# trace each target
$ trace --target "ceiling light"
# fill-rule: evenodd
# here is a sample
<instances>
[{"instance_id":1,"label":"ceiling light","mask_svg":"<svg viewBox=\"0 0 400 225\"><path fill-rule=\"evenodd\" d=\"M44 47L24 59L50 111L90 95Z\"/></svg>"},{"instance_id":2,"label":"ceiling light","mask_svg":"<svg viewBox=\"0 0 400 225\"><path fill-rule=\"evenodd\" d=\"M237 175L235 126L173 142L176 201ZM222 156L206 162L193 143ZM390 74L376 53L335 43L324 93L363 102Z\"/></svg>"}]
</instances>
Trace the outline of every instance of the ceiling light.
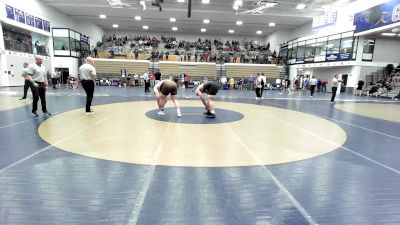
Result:
<instances>
[{"instance_id":1,"label":"ceiling light","mask_svg":"<svg viewBox=\"0 0 400 225\"><path fill-rule=\"evenodd\" d=\"M184 0L177 0L177 2L185 3L184 2L186 1Z\"/></svg>"},{"instance_id":2,"label":"ceiling light","mask_svg":"<svg viewBox=\"0 0 400 225\"><path fill-rule=\"evenodd\" d=\"M396 34L394 33L382 33L382 36L396 36Z\"/></svg>"},{"instance_id":3,"label":"ceiling light","mask_svg":"<svg viewBox=\"0 0 400 225\"><path fill-rule=\"evenodd\" d=\"M236 25L242 25L244 23L242 21L238 21L237 20Z\"/></svg>"},{"instance_id":4,"label":"ceiling light","mask_svg":"<svg viewBox=\"0 0 400 225\"><path fill-rule=\"evenodd\" d=\"M205 19L204 18L203 23L207 24L211 22L209 21L211 20Z\"/></svg>"},{"instance_id":5,"label":"ceiling light","mask_svg":"<svg viewBox=\"0 0 400 225\"><path fill-rule=\"evenodd\" d=\"M179 29L176 27L172 27L172 29L173 31L177 31Z\"/></svg>"},{"instance_id":6,"label":"ceiling light","mask_svg":"<svg viewBox=\"0 0 400 225\"><path fill-rule=\"evenodd\" d=\"M114 28L118 28L119 27L118 24L114 24L112 25Z\"/></svg>"},{"instance_id":7,"label":"ceiling light","mask_svg":"<svg viewBox=\"0 0 400 225\"><path fill-rule=\"evenodd\" d=\"M255 32L260 35L261 33L262 35L262 31L258 30L260 31Z\"/></svg>"},{"instance_id":8,"label":"ceiling light","mask_svg":"<svg viewBox=\"0 0 400 225\"><path fill-rule=\"evenodd\" d=\"M298 4L296 7L296 9L303 9L307 6L304 4Z\"/></svg>"},{"instance_id":9,"label":"ceiling light","mask_svg":"<svg viewBox=\"0 0 400 225\"><path fill-rule=\"evenodd\" d=\"M234 33L234 30L230 30L227 32L231 33Z\"/></svg>"},{"instance_id":10,"label":"ceiling light","mask_svg":"<svg viewBox=\"0 0 400 225\"><path fill-rule=\"evenodd\" d=\"M203 28L202 27L201 32L206 32L206 30L207 29Z\"/></svg>"},{"instance_id":11,"label":"ceiling light","mask_svg":"<svg viewBox=\"0 0 400 225\"><path fill-rule=\"evenodd\" d=\"M400 36L400 34L397 35Z\"/></svg>"},{"instance_id":12,"label":"ceiling light","mask_svg":"<svg viewBox=\"0 0 400 225\"><path fill-rule=\"evenodd\" d=\"M102 19L106 19L106 15L100 15L98 16Z\"/></svg>"},{"instance_id":13,"label":"ceiling light","mask_svg":"<svg viewBox=\"0 0 400 225\"><path fill-rule=\"evenodd\" d=\"M209 4L210 2L210 0L202 0L202 3L205 4Z\"/></svg>"},{"instance_id":14,"label":"ceiling light","mask_svg":"<svg viewBox=\"0 0 400 225\"><path fill-rule=\"evenodd\" d=\"M148 28L149 30L149 27L145 25L144 27L143 25L143 29L147 30Z\"/></svg>"},{"instance_id":15,"label":"ceiling light","mask_svg":"<svg viewBox=\"0 0 400 225\"><path fill-rule=\"evenodd\" d=\"M272 27L276 26L276 23L272 22L271 23L270 21L269 26Z\"/></svg>"},{"instance_id":16,"label":"ceiling light","mask_svg":"<svg viewBox=\"0 0 400 225\"><path fill-rule=\"evenodd\" d=\"M170 22L176 22L176 18L170 18L170 20L169 18Z\"/></svg>"},{"instance_id":17,"label":"ceiling light","mask_svg":"<svg viewBox=\"0 0 400 225\"><path fill-rule=\"evenodd\" d=\"M141 19L141 17L139 16L135 16L134 19L138 21L142 20Z\"/></svg>"}]
</instances>

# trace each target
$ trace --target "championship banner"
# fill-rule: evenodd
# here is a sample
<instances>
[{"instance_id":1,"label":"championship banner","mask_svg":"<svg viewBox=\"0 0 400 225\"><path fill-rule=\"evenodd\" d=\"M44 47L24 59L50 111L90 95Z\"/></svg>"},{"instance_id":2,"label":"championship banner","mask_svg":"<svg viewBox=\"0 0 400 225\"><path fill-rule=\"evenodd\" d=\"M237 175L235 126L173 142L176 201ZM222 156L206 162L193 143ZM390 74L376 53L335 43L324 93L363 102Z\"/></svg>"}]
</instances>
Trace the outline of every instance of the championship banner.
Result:
<instances>
[{"instance_id":1,"label":"championship banner","mask_svg":"<svg viewBox=\"0 0 400 225\"><path fill-rule=\"evenodd\" d=\"M355 14L354 21L354 25L356 26L355 33L359 33L364 31L371 30L389 25L400 22L400 0L393 0L371 8L362 12Z\"/></svg>"}]
</instances>

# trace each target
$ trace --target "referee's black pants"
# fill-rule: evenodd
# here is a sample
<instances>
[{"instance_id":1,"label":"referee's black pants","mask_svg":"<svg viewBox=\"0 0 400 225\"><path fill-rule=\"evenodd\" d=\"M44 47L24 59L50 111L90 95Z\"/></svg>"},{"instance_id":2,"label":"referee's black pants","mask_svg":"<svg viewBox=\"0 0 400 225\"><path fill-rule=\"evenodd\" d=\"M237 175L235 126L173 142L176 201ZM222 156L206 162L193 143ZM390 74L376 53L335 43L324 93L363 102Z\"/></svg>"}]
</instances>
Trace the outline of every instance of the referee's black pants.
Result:
<instances>
[{"instance_id":1,"label":"referee's black pants","mask_svg":"<svg viewBox=\"0 0 400 225\"><path fill-rule=\"evenodd\" d=\"M90 112L91 104L93 99L94 89L95 85L93 80L82 80L81 82L84 89L87 95L86 104L86 112Z\"/></svg>"}]
</instances>

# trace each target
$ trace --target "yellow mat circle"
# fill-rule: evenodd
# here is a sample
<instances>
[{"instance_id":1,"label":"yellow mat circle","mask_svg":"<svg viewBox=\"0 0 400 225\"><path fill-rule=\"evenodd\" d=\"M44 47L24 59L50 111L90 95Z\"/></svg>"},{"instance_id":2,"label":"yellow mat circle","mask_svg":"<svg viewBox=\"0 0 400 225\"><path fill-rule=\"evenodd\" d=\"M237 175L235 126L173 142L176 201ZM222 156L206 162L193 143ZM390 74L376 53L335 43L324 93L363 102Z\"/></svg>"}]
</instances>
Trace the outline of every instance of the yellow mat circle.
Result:
<instances>
[{"instance_id":1,"label":"yellow mat circle","mask_svg":"<svg viewBox=\"0 0 400 225\"><path fill-rule=\"evenodd\" d=\"M0 96L0 111L3 111L12 109L20 107L27 105L32 104L32 100L31 99L19 100L19 97L5 96Z\"/></svg>"},{"instance_id":2,"label":"yellow mat circle","mask_svg":"<svg viewBox=\"0 0 400 225\"><path fill-rule=\"evenodd\" d=\"M156 103L152 101L143 101L100 105L95 107L96 114L88 116L84 114L83 109L72 110L52 117L41 124L39 128L39 135L47 142L63 150L95 158L124 162L151 165L158 165L200 167L224 167L262 165L283 163L306 159L327 153L340 147L346 141L346 133L337 125L327 120L307 114L295 111L272 107L239 103L217 102L216 107L243 113L244 119L234 122L218 124L182 124L158 121L146 117L145 113L156 108ZM179 101L183 107L200 107L201 103L197 101ZM198 116L204 116L200 110ZM170 101L167 106L172 106Z\"/></svg>"},{"instance_id":3,"label":"yellow mat circle","mask_svg":"<svg viewBox=\"0 0 400 225\"><path fill-rule=\"evenodd\" d=\"M391 121L400 122L400 105L396 104L383 104L361 103L344 103L342 104L336 104L335 107L341 110L352 113L373 118L387 120Z\"/></svg>"}]
</instances>

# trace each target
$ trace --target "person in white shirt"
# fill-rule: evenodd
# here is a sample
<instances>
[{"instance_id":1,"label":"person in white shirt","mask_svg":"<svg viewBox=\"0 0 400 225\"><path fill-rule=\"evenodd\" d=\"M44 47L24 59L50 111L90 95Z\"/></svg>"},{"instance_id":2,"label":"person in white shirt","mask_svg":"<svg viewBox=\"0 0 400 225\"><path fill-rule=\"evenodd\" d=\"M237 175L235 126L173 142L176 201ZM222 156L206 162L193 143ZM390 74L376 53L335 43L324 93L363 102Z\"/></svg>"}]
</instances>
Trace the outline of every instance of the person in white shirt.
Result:
<instances>
[{"instance_id":1,"label":"person in white shirt","mask_svg":"<svg viewBox=\"0 0 400 225\"><path fill-rule=\"evenodd\" d=\"M261 91L263 79L262 80L261 74L258 74L256 79L255 82L255 86L256 98L255 98L256 100L261 99Z\"/></svg>"},{"instance_id":2,"label":"person in white shirt","mask_svg":"<svg viewBox=\"0 0 400 225\"><path fill-rule=\"evenodd\" d=\"M339 83L343 81L339 79L338 80L338 75L335 75L333 79L332 80L332 94L331 101L329 102L334 103L334 101L335 99L338 86Z\"/></svg>"},{"instance_id":3,"label":"person in white shirt","mask_svg":"<svg viewBox=\"0 0 400 225\"><path fill-rule=\"evenodd\" d=\"M86 64L84 64L79 68L80 74L80 79L83 87L87 95L86 102L86 114L89 115L93 113L95 112L91 109L91 103L92 103L95 85L94 80L95 82L96 76L96 71L93 65L94 65L94 61L92 57L87 57L86 62Z\"/></svg>"},{"instance_id":4,"label":"person in white shirt","mask_svg":"<svg viewBox=\"0 0 400 225\"><path fill-rule=\"evenodd\" d=\"M47 111L46 102L46 98L45 94L47 89L48 89L48 82L47 80L45 67L42 65L43 61L43 57L39 55L35 57L35 63L29 65L29 69L27 71L28 76L27 77L30 83L30 87L32 92L33 97L33 101L32 116L34 117L38 117L37 110L37 105L40 97L42 107L43 115L48 116L52 114Z\"/></svg>"},{"instance_id":5,"label":"person in white shirt","mask_svg":"<svg viewBox=\"0 0 400 225\"><path fill-rule=\"evenodd\" d=\"M23 68L21 76L23 77L25 81L24 86L24 92L23 96L20 100L26 99L28 90L30 87L31 82L27 79L28 75L28 68L29 64L27 63L23 63Z\"/></svg>"},{"instance_id":6,"label":"person in white shirt","mask_svg":"<svg viewBox=\"0 0 400 225\"><path fill-rule=\"evenodd\" d=\"M314 77L316 76L312 76L312 78L310 80L310 90L311 94L310 97L314 97L315 88L318 82L318 80Z\"/></svg>"}]
</instances>

